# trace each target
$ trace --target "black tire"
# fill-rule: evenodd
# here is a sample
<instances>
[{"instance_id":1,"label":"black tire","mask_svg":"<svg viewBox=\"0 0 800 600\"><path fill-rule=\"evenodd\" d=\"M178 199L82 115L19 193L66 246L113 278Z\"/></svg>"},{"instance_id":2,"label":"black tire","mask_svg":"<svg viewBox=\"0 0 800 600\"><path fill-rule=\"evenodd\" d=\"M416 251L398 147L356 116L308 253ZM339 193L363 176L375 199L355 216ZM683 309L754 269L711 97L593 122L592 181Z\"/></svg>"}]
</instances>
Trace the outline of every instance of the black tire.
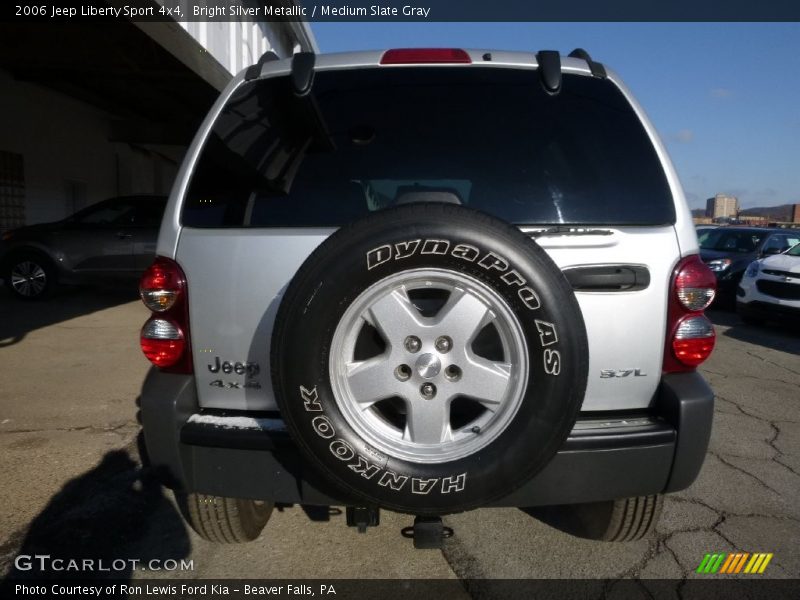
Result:
<instances>
[{"instance_id":1,"label":"black tire","mask_svg":"<svg viewBox=\"0 0 800 600\"><path fill-rule=\"evenodd\" d=\"M575 536L598 541L623 542L640 540L651 533L657 525L663 507L663 495L653 495L619 499L611 501L571 505L554 506L531 509L525 511L549 525Z\"/></svg>"},{"instance_id":2,"label":"black tire","mask_svg":"<svg viewBox=\"0 0 800 600\"><path fill-rule=\"evenodd\" d=\"M176 494L176 499L183 517L196 533L205 540L216 543L241 543L253 541L259 536L271 516L274 504L251 500L192 493L188 494Z\"/></svg>"},{"instance_id":3,"label":"black tire","mask_svg":"<svg viewBox=\"0 0 800 600\"><path fill-rule=\"evenodd\" d=\"M545 252L518 229L488 215L457 206L430 203L408 205L380 211L334 233L304 262L286 291L276 319L271 349L272 378L279 408L295 441L308 459L349 496L367 504L420 515L440 515L483 506L516 490L549 462L570 432L584 397L588 370L588 347L582 315L569 283ZM499 436L473 454L444 462L418 462L379 451L360 436L343 415L333 391L329 371L330 349L336 327L346 310L363 291L386 277L418 268L435 268L470 277L493 289L515 315L523 331L529 367L527 385L516 413ZM391 256L399 247L419 249L394 261L375 249L388 248ZM444 253L422 253L427 241L447 241ZM555 336L547 338L536 326L551 325Z\"/></svg>"},{"instance_id":4,"label":"black tire","mask_svg":"<svg viewBox=\"0 0 800 600\"><path fill-rule=\"evenodd\" d=\"M33 251L24 251L15 254L7 261L3 270L3 277L6 286L12 296L20 300L29 301L41 300L50 296L56 287L56 271L51 260L43 254ZM16 278L20 275L29 275L34 279L30 282L16 283Z\"/></svg>"}]
</instances>

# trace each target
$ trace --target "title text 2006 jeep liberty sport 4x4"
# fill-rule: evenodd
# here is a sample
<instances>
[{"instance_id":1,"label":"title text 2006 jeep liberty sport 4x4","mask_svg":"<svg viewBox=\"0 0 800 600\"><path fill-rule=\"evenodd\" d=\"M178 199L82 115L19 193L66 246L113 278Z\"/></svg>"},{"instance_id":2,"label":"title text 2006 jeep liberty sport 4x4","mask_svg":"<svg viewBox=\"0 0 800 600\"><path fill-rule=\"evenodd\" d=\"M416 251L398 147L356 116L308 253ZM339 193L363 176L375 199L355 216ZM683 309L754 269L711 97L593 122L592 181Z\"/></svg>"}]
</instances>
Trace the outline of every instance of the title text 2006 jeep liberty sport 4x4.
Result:
<instances>
[{"instance_id":1,"label":"title text 2006 jeep liberty sport 4x4","mask_svg":"<svg viewBox=\"0 0 800 600\"><path fill-rule=\"evenodd\" d=\"M331 55L298 54L284 61L268 54L232 81L214 106L189 149L171 195L158 242L158 258L142 279L141 296L153 313L141 331L141 346L153 365L142 390L141 412L148 457L164 483L174 489L190 525L204 538L224 542L253 540L262 530L275 503L347 507L348 525L377 525L380 507L417 516L408 533L418 547L437 546L445 534L440 515L489 506L539 507L539 515L586 537L608 540L636 540L654 527L662 494L690 486L702 466L712 425L713 393L695 369L712 351L716 334L703 312L715 295L714 277L698 257L697 239L679 181L657 134L620 80L580 49L563 58L557 52L517 53L428 48Z\"/></svg>"}]
</instances>

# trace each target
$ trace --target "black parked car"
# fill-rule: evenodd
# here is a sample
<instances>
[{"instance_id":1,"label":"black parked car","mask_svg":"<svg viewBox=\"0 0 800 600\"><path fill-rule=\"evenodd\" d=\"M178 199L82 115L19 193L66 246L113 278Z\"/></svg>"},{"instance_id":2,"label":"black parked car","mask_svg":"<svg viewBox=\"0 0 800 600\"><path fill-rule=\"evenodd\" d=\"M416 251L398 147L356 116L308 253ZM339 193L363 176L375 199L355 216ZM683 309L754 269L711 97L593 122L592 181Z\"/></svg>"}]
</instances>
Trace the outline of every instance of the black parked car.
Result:
<instances>
[{"instance_id":1,"label":"black parked car","mask_svg":"<svg viewBox=\"0 0 800 600\"><path fill-rule=\"evenodd\" d=\"M27 300L40 298L52 292L56 284L74 284L121 281L134 283L153 260L160 223L167 200L165 196L142 195L112 198L86 208L58 222L33 225L5 232L0 243L0 276L14 296Z\"/></svg>"},{"instance_id":2,"label":"black parked car","mask_svg":"<svg viewBox=\"0 0 800 600\"><path fill-rule=\"evenodd\" d=\"M718 297L724 300L732 300L738 285L747 267L752 261L765 256L784 252L800 240L800 230L730 226L707 230L698 233L701 257L716 275L718 286Z\"/></svg>"}]
</instances>

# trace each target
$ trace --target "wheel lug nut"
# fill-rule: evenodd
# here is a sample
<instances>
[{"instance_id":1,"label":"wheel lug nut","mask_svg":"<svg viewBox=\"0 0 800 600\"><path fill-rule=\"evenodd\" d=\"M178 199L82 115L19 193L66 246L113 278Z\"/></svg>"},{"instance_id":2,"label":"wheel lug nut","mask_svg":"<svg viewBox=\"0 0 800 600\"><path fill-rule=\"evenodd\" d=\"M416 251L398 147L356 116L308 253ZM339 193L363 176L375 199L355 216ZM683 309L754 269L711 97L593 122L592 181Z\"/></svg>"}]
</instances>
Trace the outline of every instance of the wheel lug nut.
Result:
<instances>
[{"instance_id":1,"label":"wheel lug nut","mask_svg":"<svg viewBox=\"0 0 800 600\"><path fill-rule=\"evenodd\" d=\"M444 354L450 351L452 347L452 341L449 337L445 336L441 336L436 339L435 343L435 347L437 351Z\"/></svg>"},{"instance_id":2,"label":"wheel lug nut","mask_svg":"<svg viewBox=\"0 0 800 600\"><path fill-rule=\"evenodd\" d=\"M394 374L396 378L401 381L407 381L411 377L412 371L410 367L406 364L402 364L395 368Z\"/></svg>"},{"instance_id":3,"label":"wheel lug nut","mask_svg":"<svg viewBox=\"0 0 800 600\"><path fill-rule=\"evenodd\" d=\"M420 388L420 392L424 399L432 399L436 394L436 388L434 384L430 383L424 383Z\"/></svg>"},{"instance_id":4,"label":"wheel lug nut","mask_svg":"<svg viewBox=\"0 0 800 600\"><path fill-rule=\"evenodd\" d=\"M407 351L411 353L415 353L419 351L421 347L421 342L419 338L415 336L408 336L405 340L404 344Z\"/></svg>"},{"instance_id":5,"label":"wheel lug nut","mask_svg":"<svg viewBox=\"0 0 800 600\"><path fill-rule=\"evenodd\" d=\"M446 378L451 381L457 381L461 379L462 373L461 369L455 365L449 365L444 372Z\"/></svg>"}]
</instances>

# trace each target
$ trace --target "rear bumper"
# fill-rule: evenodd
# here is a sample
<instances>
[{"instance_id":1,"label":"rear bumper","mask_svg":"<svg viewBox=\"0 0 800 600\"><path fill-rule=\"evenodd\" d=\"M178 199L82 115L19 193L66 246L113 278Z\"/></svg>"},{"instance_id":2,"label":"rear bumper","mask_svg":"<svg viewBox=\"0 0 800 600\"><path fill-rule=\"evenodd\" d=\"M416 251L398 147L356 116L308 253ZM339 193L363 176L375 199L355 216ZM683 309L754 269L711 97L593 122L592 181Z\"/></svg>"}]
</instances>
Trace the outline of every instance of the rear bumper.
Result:
<instances>
[{"instance_id":1,"label":"rear bumper","mask_svg":"<svg viewBox=\"0 0 800 600\"><path fill-rule=\"evenodd\" d=\"M592 417L582 416L553 460L535 477L493 505L522 507L589 502L679 490L688 487L698 475L706 453L712 425L714 397L711 389L698 373L664 375L649 415ZM197 403L193 376L168 375L152 369L145 381L141 397L141 414L150 466L165 485L180 490L226 496L315 505L347 505L360 503L329 484L300 454L279 421L266 415L250 415L257 418L230 420L231 415L201 413Z\"/></svg>"}]
</instances>

